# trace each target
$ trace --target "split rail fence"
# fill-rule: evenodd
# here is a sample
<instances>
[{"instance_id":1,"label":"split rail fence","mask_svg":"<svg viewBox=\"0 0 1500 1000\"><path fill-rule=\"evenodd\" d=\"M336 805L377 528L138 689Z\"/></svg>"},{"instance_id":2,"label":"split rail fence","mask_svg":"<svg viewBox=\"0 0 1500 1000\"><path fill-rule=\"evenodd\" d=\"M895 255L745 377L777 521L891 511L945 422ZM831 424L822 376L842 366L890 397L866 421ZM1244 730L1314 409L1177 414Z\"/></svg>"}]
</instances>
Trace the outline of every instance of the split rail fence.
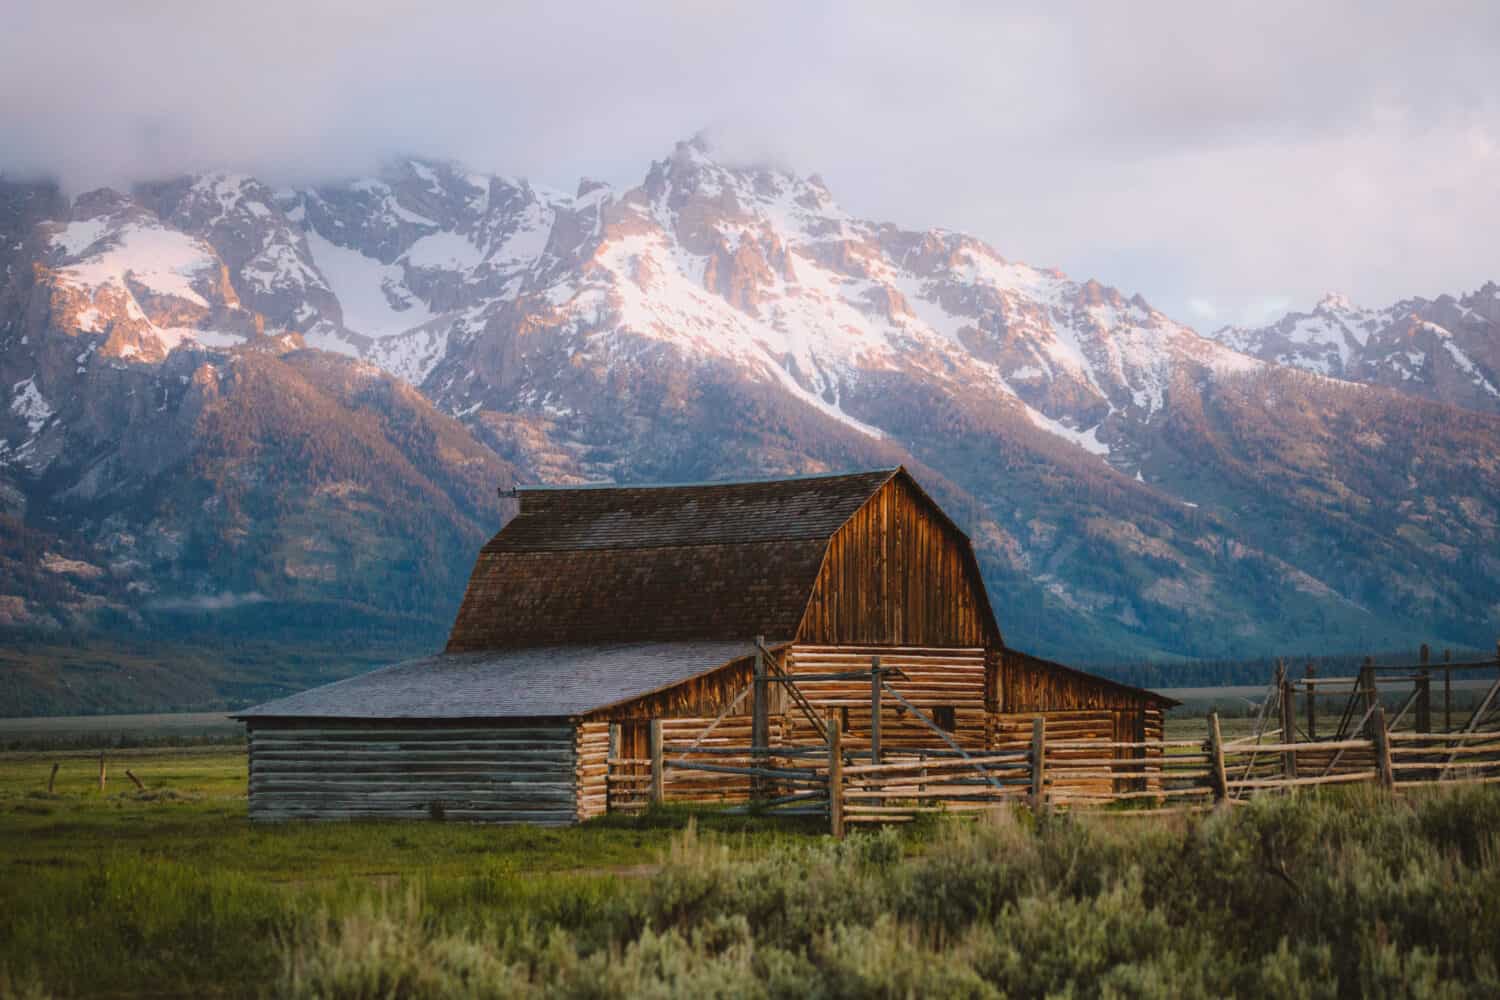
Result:
<instances>
[{"instance_id":1,"label":"split rail fence","mask_svg":"<svg viewBox=\"0 0 1500 1000\"><path fill-rule=\"evenodd\" d=\"M691 741L669 739L671 721L651 723L649 758L611 758L608 777L610 810L636 811L666 800L666 788L695 789L733 783L748 800L734 809L774 815L827 816L833 833L841 837L850 824L908 822L923 814L979 812L1006 803L1026 804L1037 810L1088 809L1127 803L1116 815L1141 816L1205 810L1239 803L1253 796L1319 786L1369 784L1395 791L1422 786L1500 782L1500 684L1499 677L1461 728L1443 732L1397 730L1415 698L1389 719L1371 687L1358 690L1358 707L1331 739L1296 739L1298 726L1273 731L1258 723L1253 736L1225 741L1216 712L1210 714L1207 738L1127 742L1071 737L1049 739L1045 716L1035 717L1029 744L979 752L962 749L918 708L902 701L945 745L880 752L878 734L871 748L845 749L836 709L812 721L826 742L808 746L767 746L765 739L745 745L740 731L710 727Z\"/></svg>"},{"instance_id":2,"label":"split rail fence","mask_svg":"<svg viewBox=\"0 0 1500 1000\"><path fill-rule=\"evenodd\" d=\"M680 770L718 779L751 779L756 797L733 809L772 815L828 816L833 832L840 837L850 824L906 822L924 814L977 812L1010 802L1038 809L1084 809L1126 803L1133 807L1117 815L1141 816L1202 810L1243 801L1252 796L1314 786L1366 784L1397 790L1420 786L1500 783L1500 730L1438 733L1388 732L1383 711L1376 707L1367 738L1282 743L1222 740L1217 714L1210 715L1208 738L1131 742L1047 739L1045 718L1036 717L1029 748L996 753L962 754L947 748L889 755L874 763L867 752L845 752L837 724L830 725L828 747L673 747L680 754L691 748L691 759L667 757L668 746L654 738L651 759L614 759L611 764L636 768L636 773L611 775L611 808L632 811L662 802L667 773Z\"/></svg>"}]
</instances>

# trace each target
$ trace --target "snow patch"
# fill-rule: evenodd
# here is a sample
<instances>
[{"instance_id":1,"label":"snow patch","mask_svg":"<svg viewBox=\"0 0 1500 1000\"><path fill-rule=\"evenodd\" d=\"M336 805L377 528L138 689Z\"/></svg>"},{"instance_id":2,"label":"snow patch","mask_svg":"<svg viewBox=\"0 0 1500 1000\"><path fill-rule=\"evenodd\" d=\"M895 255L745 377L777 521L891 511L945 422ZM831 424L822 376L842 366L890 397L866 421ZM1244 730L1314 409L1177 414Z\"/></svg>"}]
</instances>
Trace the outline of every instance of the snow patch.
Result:
<instances>
[{"instance_id":1,"label":"snow patch","mask_svg":"<svg viewBox=\"0 0 1500 1000\"><path fill-rule=\"evenodd\" d=\"M154 225L130 225L120 229L115 246L60 271L61 275L71 283L93 289L110 283L127 288L126 279L145 287L154 293L179 299L206 309L210 305L192 286L191 282L215 270L219 264L215 252L204 242L186 234Z\"/></svg>"},{"instance_id":2,"label":"snow patch","mask_svg":"<svg viewBox=\"0 0 1500 1000\"><path fill-rule=\"evenodd\" d=\"M386 265L355 250L337 245L310 227L306 234L313 261L341 305L345 327L373 338L392 336L428 322L433 317L427 307L403 286L404 272L398 264ZM397 308L392 302L392 295L407 304L405 308Z\"/></svg>"},{"instance_id":3,"label":"snow patch","mask_svg":"<svg viewBox=\"0 0 1500 1000\"><path fill-rule=\"evenodd\" d=\"M424 181L431 192L438 194L442 194L442 187L436 174L428 166L412 159L409 165L417 177Z\"/></svg>"},{"instance_id":4,"label":"snow patch","mask_svg":"<svg viewBox=\"0 0 1500 1000\"><path fill-rule=\"evenodd\" d=\"M443 269L469 272L484 260L484 253L466 237L450 231L439 231L422 237L415 241L405 254L405 260L410 266L423 269Z\"/></svg>"},{"instance_id":5,"label":"snow patch","mask_svg":"<svg viewBox=\"0 0 1500 1000\"><path fill-rule=\"evenodd\" d=\"M359 358L363 356L358 346L339 335L330 323L320 322L304 335L304 342L310 347L353 358Z\"/></svg>"},{"instance_id":6,"label":"snow patch","mask_svg":"<svg viewBox=\"0 0 1500 1000\"><path fill-rule=\"evenodd\" d=\"M400 219L414 224L436 228L440 227L436 221L404 208L394 196L387 200L387 208Z\"/></svg>"},{"instance_id":7,"label":"snow patch","mask_svg":"<svg viewBox=\"0 0 1500 1000\"><path fill-rule=\"evenodd\" d=\"M54 246L61 248L68 257L77 256L93 244L109 230L108 220L101 218L69 222L62 230L52 236L51 241Z\"/></svg>"},{"instance_id":8,"label":"snow patch","mask_svg":"<svg viewBox=\"0 0 1500 1000\"><path fill-rule=\"evenodd\" d=\"M1097 456L1108 456L1111 450L1109 445L1099 440L1097 436L1100 424L1081 432L1069 427L1047 416L1029 405L1024 405L1027 416L1034 425L1072 443Z\"/></svg>"},{"instance_id":9,"label":"snow patch","mask_svg":"<svg viewBox=\"0 0 1500 1000\"><path fill-rule=\"evenodd\" d=\"M14 385L12 401L10 407L11 411L25 420L32 435L37 434L51 418L56 413L34 385L35 375Z\"/></svg>"},{"instance_id":10,"label":"snow patch","mask_svg":"<svg viewBox=\"0 0 1500 1000\"><path fill-rule=\"evenodd\" d=\"M1500 392L1483 374L1473 360L1450 339L1444 339L1443 345L1449 355L1459 369L1469 376L1473 382L1491 395L1500 397Z\"/></svg>"},{"instance_id":11,"label":"snow patch","mask_svg":"<svg viewBox=\"0 0 1500 1000\"><path fill-rule=\"evenodd\" d=\"M207 347L219 349L227 349L239 346L245 343L247 338L243 335L223 331L203 330L187 331L197 343Z\"/></svg>"},{"instance_id":12,"label":"snow patch","mask_svg":"<svg viewBox=\"0 0 1500 1000\"><path fill-rule=\"evenodd\" d=\"M369 359L386 372L414 386L421 385L446 354L449 340L449 332L428 327L385 338L373 344L369 352Z\"/></svg>"}]
</instances>

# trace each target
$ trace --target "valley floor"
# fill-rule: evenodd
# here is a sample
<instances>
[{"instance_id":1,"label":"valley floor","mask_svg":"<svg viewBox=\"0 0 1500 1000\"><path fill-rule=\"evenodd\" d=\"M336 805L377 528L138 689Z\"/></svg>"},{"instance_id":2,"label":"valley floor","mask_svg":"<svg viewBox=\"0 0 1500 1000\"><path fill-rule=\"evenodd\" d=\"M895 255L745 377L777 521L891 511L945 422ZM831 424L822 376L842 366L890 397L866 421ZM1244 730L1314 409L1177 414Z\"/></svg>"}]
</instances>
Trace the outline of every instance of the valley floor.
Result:
<instances>
[{"instance_id":1,"label":"valley floor","mask_svg":"<svg viewBox=\"0 0 1500 1000\"><path fill-rule=\"evenodd\" d=\"M94 750L0 753L0 995L307 996L746 996L1263 995L1268 996L1495 995L1500 983L1500 791L1489 789L1392 799L1371 790L1259 801L1222 816L1147 820L1115 815L1035 819L1025 810L829 840L816 820L799 825L676 809L562 829L387 823L251 826L246 819L244 750L234 746L110 751L103 794ZM123 773L128 767L147 787L138 792Z\"/></svg>"}]
</instances>

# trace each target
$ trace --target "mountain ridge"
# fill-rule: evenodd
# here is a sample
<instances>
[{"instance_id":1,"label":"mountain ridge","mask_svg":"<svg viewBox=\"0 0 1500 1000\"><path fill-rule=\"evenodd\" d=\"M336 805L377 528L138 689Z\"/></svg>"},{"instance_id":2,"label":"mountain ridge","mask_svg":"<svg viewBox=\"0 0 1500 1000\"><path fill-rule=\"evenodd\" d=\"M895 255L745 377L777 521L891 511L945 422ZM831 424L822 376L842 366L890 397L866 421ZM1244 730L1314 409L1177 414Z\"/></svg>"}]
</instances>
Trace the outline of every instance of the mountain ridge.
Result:
<instances>
[{"instance_id":1,"label":"mountain ridge","mask_svg":"<svg viewBox=\"0 0 1500 1000\"><path fill-rule=\"evenodd\" d=\"M208 174L80 197L59 220L59 198L10 190L6 245L24 243L0 296L0 392L6 393L0 488L44 508L59 398L97 393L114 370L167 369L192 356L195 372L225 356L320 357L319 366L414 387L401 412L440 414L497 461L491 474L546 482L696 480L907 463L972 534L1008 635L1051 654L1087 660L1236 654L1315 640L1341 648L1442 637L1484 643L1500 625L1500 565L1485 556L1500 518L1500 485L1483 446L1500 440L1500 418L1482 406L1462 410L1435 388L1336 379L1315 364L1338 345L1293 355L1269 334L1200 333L1105 285L1010 261L978 239L944 229L916 231L850 217L816 176L718 162L705 142L687 141L651 165L640 185L622 190L585 181L572 196L417 158L392 165L381 178L277 190L244 175ZM1482 374L1482 328L1458 346ZM1414 588L1377 583L1391 571L1420 580ZM1418 434L1442 455L1439 462L1413 446ZM285 388L314 376L304 361ZM1327 301L1328 314L1354 312L1347 302Z\"/></svg>"}]
</instances>

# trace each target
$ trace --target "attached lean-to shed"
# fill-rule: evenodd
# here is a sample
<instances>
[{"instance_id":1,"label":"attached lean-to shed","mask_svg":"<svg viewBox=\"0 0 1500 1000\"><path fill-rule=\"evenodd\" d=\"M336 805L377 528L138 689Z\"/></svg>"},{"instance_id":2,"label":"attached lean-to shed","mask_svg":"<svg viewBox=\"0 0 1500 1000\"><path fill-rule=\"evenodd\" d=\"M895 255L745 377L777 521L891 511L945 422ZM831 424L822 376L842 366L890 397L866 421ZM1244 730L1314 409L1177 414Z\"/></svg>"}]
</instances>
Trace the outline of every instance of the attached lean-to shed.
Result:
<instances>
[{"instance_id":1,"label":"attached lean-to shed","mask_svg":"<svg viewBox=\"0 0 1500 1000\"><path fill-rule=\"evenodd\" d=\"M776 673L813 678L869 667L874 656L893 670L891 686L901 697L880 706L880 741L887 748L932 746L934 734L913 708L941 727L955 744L978 750L1010 745L1024 721L1043 713L1063 732L1110 737L1158 735L1167 699L1006 649L968 539L902 468L844 475L686 486L546 488L519 490L520 513L481 550L445 651L282 699L241 713L249 731L251 816L257 819L440 815L453 818L561 823L587 819L609 809L608 760L644 758L653 719L674 742L689 743L706 732L749 734L755 719L747 701L759 637ZM870 685L846 680L808 679L794 685L805 710L836 711L845 746L869 748L873 733ZM805 711L794 711L787 685L776 685L759 739L772 745L816 741ZM716 799L744 797L749 783L670 774L665 798Z\"/></svg>"}]
</instances>

